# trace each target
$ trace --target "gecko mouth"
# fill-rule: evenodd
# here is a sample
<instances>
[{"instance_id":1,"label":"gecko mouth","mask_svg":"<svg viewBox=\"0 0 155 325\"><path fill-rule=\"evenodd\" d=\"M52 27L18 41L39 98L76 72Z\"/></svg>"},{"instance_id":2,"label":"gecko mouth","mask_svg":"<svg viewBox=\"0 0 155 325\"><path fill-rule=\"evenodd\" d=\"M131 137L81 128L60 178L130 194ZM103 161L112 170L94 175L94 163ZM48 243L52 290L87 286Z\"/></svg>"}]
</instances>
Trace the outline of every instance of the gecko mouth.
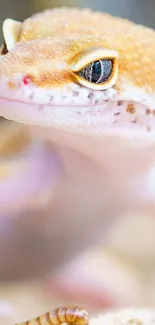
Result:
<instances>
[{"instance_id":1,"label":"gecko mouth","mask_svg":"<svg viewBox=\"0 0 155 325\"><path fill-rule=\"evenodd\" d=\"M93 91L77 85L67 85L58 89L51 88L47 89L38 88L31 84L27 86L20 86L15 89L9 88L6 80L0 81L0 115L7 119L26 124L49 128L54 128L68 132L102 136L103 135L111 135L122 137L146 139L151 139L151 141L155 139L155 111L147 108L147 98L144 105L144 96L138 88L135 92L130 88L129 96L118 94L112 87L103 91ZM134 100L127 100L132 97Z\"/></svg>"},{"instance_id":2,"label":"gecko mouth","mask_svg":"<svg viewBox=\"0 0 155 325\"><path fill-rule=\"evenodd\" d=\"M149 138L153 140L155 137L155 112L148 109L145 105L132 101L123 100L113 101L105 101L91 105L86 104L86 105L67 104L57 105L56 103L52 105L25 102L2 98L0 98L0 112L2 117L9 119L25 124L58 129L79 133L91 134L100 136L103 135L108 135L112 134L117 136L121 136L144 139Z\"/></svg>"}]
</instances>

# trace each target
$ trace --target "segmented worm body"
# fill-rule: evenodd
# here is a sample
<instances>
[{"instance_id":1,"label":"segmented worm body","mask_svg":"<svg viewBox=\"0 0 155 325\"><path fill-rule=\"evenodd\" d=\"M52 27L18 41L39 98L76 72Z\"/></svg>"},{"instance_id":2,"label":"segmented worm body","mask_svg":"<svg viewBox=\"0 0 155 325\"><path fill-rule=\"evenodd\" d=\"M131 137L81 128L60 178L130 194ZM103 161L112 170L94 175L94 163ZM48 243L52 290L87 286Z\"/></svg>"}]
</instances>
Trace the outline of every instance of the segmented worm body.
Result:
<instances>
[{"instance_id":1,"label":"segmented worm body","mask_svg":"<svg viewBox=\"0 0 155 325\"><path fill-rule=\"evenodd\" d=\"M46 313L46 314L40 316L25 322L17 324L15 325L60 325L64 323L66 323L69 325L88 325L89 323L89 318L88 313L84 310L78 307L74 306L66 306L68 307L63 306Z\"/></svg>"}]
</instances>

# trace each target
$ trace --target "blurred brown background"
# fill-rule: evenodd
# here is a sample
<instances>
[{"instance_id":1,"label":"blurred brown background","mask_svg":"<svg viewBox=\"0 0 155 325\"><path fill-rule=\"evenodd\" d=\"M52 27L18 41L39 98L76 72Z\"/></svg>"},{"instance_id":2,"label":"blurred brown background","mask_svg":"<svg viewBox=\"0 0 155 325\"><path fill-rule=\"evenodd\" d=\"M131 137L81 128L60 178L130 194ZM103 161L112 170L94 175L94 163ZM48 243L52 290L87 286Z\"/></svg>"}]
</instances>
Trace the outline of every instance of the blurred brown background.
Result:
<instances>
[{"instance_id":1,"label":"blurred brown background","mask_svg":"<svg viewBox=\"0 0 155 325\"><path fill-rule=\"evenodd\" d=\"M106 247L105 246L95 247L93 251L86 256L89 265L85 272L89 272L92 264L92 281L98 277L96 270L100 270L100 276L103 275L100 279L100 286L102 291L102 283L106 282L110 291L115 288L116 294L116 298L119 297L121 302L125 301L125 305L130 306L130 303L137 306L149 305L155 307L155 261L155 222L150 216L143 216L129 216L119 221L115 228L109 235L109 241ZM13 18L21 21L30 15L46 8L51 8L57 6L68 6L89 7L95 10L105 11L112 14L128 18L138 23L146 25L155 28L155 0L65 0L67 1L59 0L55 1L49 0L0 0L0 18L1 26L5 18ZM51 288L50 294L43 291L39 284L28 284L17 283L10 285L0 284L0 323L6 324L10 324L45 311L49 308L58 304L53 297ZM5 132L7 133L9 129L6 124L6 129L0 127L0 131L4 139ZM96 269L93 269L94 265L96 265ZM2 33L0 37L2 41Z\"/></svg>"},{"instance_id":2,"label":"blurred brown background","mask_svg":"<svg viewBox=\"0 0 155 325\"><path fill-rule=\"evenodd\" d=\"M95 10L107 11L112 14L128 18L138 23L142 24L146 24L146 25L155 28L155 1L153 0L119 0L65 0L67 1L61 0L25 0L7 0L3 1L1 0L0 3L1 8L0 13L0 22L2 23L4 19L9 17L15 19L22 20L33 13L37 12L38 10L42 10L46 8L51 8L57 6L72 6L85 7L89 7Z\"/></svg>"}]
</instances>

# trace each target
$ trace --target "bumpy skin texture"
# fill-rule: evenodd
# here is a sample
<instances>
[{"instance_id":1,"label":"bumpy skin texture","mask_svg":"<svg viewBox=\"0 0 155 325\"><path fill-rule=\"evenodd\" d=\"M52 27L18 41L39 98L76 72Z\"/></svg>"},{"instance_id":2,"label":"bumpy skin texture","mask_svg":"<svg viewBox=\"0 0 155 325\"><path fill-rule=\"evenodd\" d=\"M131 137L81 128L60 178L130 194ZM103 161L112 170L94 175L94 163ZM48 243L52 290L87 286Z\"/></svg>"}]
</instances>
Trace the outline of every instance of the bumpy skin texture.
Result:
<instances>
[{"instance_id":1,"label":"bumpy skin texture","mask_svg":"<svg viewBox=\"0 0 155 325\"><path fill-rule=\"evenodd\" d=\"M69 67L77 54L79 55L92 47L106 48L118 51L120 56L119 65L119 77L114 89L121 90L125 80L138 87L143 87L146 91L155 92L155 80L154 76L155 72L154 61L155 39L155 34L153 30L146 28L142 26L138 26L131 22L102 13L94 13L88 10L68 9L66 10L56 9L39 14L34 16L23 23L20 39L19 41L26 41L23 49L28 52L21 55L21 50L18 46L8 59L8 68L9 74L13 74L17 71L21 73L27 71L32 75L32 80L39 86L50 87L60 86L67 82L72 82L71 73ZM42 63L46 60L51 61L50 64L55 59L54 66L48 67L47 75ZM15 54L18 65L11 65L10 60L15 58ZM39 72L32 71L37 65ZM44 43L40 43L39 39L44 39ZM60 70L61 65L65 65Z\"/></svg>"},{"instance_id":2,"label":"bumpy skin texture","mask_svg":"<svg viewBox=\"0 0 155 325\"><path fill-rule=\"evenodd\" d=\"M21 122L35 125L53 127L57 129L81 133L103 135L108 134L128 137L154 140L155 116L155 69L154 64L155 32L147 27L137 25L127 20L111 16L105 13L93 12L87 9L61 9L50 10L34 15L23 22L19 42L3 58L0 63L0 113L5 117ZM119 55L117 80L113 87L103 90L93 90L80 85L71 66L85 53L93 48L109 49L117 51Z\"/></svg>"}]
</instances>

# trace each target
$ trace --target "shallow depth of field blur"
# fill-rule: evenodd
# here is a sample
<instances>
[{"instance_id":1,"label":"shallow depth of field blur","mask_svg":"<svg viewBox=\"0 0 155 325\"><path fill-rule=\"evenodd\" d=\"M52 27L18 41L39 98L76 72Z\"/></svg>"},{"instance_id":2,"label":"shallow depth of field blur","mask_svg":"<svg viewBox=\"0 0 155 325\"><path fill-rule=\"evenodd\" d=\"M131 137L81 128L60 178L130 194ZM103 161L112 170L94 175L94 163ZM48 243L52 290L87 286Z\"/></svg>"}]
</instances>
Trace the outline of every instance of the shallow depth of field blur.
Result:
<instances>
[{"instance_id":1,"label":"shallow depth of field blur","mask_svg":"<svg viewBox=\"0 0 155 325\"><path fill-rule=\"evenodd\" d=\"M95 298L100 300L99 304L99 308L106 308L111 304L113 307L113 302L109 302L111 294L114 290L114 304L119 301L118 305L123 307L132 306L149 306L155 307L155 219L145 214L146 215L127 215L123 219L119 219L115 226L109 234L107 244L102 244L87 252L76 261L72 261L68 267L69 277L69 281L73 282L73 293L66 289L66 292L55 292L53 285L48 278L44 283L14 283L10 284L0 283L0 324L3 320L3 325L8 324L12 324L18 320L25 319L41 313L61 304L80 302L78 287L78 274L79 272L85 276L85 280L88 284L86 289L89 296L89 287L91 282L104 294ZM155 4L154 0L94 0L59 0L55 1L49 0L6 0L4 1L0 0L0 19L1 24L5 18L10 17L21 21L28 16L37 11L56 6L69 6L90 7L95 10L106 11L115 15L126 17L136 22L155 28ZM12 132L9 136L10 124L1 120L0 135L0 154L4 155L8 153L12 155L18 146L19 137L13 138ZM9 138L14 139L14 143ZM68 287L65 282L64 287ZM62 276L59 273L58 277Z\"/></svg>"}]
</instances>

